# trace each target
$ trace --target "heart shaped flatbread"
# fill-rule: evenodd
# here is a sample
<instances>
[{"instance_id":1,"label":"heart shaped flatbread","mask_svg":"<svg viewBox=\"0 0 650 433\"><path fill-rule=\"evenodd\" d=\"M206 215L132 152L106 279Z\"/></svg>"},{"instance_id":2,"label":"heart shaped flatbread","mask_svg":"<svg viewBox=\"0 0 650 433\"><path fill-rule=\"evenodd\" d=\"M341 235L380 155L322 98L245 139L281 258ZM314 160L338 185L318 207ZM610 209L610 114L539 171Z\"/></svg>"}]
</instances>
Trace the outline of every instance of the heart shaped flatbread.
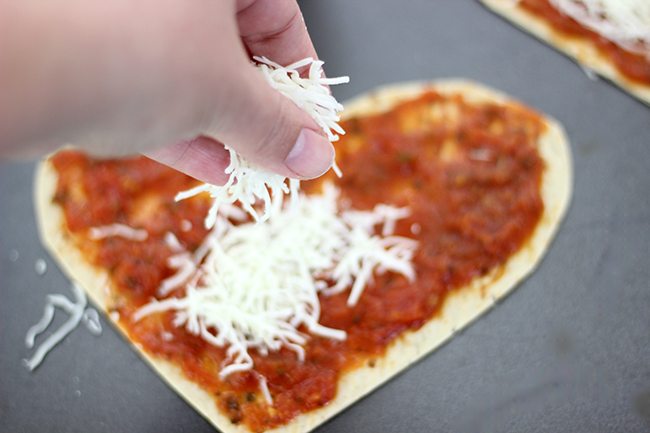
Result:
<instances>
[{"instance_id":1,"label":"heart shaped flatbread","mask_svg":"<svg viewBox=\"0 0 650 433\"><path fill-rule=\"evenodd\" d=\"M345 175L339 180L329 178L340 187L342 201L367 210L379 202L410 207L411 215L397 224L396 232L420 242L413 262L418 276L414 283L389 273L377 275L353 309L345 305L346 293L329 297L321 295L321 324L344 329L349 337L341 343L313 337L305 344L306 360L299 361L284 352L255 355L255 372L239 372L222 381L218 374L223 353L173 324L172 315L135 322L132 313L154 296L161 280L170 274L166 261L171 253L164 234L172 232L191 252L206 234L200 224L210 203L201 197L178 204L173 201L174 194L195 184L193 180L144 159L97 161L75 151L64 151L40 163L36 175L36 204L38 221L43 242L70 278L77 281L152 368L199 413L223 432L277 431L304 432L312 430L447 340L493 306L536 268L548 247L567 208L571 190L571 160L567 139L560 125L500 93L468 81L448 80L425 83L399 84L378 89L347 103L343 123L348 133L338 144L338 160ZM148 231L147 240L116 238L90 239L89 229L117 223ZM267 404L256 389L257 374L265 375L274 404ZM319 184L314 182L305 189L316 190Z\"/></svg>"}]
</instances>

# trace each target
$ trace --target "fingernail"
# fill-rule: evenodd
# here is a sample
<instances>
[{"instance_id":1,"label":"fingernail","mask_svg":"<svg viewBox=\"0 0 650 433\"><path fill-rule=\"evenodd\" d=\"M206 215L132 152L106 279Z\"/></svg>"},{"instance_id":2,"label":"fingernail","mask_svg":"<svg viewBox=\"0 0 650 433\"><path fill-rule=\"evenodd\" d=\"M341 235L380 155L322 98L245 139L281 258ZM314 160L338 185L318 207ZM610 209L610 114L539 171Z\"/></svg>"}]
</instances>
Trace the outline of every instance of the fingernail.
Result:
<instances>
[{"instance_id":1,"label":"fingernail","mask_svg":"<svg viewBox=\"0 0 650 433\"><path fill-rule=\"evenodd\" d=\"M332 165L334 156L334 149L331 143L326 138L312 130L304 128L301 131L296 142L284 161L285 166L299 177L305 179L310 179L318 177L322 175L329 170Z\"/></svg>"}]
</instances>

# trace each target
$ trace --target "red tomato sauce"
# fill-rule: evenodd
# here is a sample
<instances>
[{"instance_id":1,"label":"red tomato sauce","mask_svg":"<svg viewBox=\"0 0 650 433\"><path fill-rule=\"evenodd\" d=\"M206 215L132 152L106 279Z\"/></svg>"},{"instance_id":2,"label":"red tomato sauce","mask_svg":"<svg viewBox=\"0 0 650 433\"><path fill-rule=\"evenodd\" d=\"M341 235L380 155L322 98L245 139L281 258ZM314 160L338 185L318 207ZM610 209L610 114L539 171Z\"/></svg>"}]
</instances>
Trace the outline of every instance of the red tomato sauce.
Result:
<instances>
[{"instance_id":1,"label":"red tomato sauce","mask_svg":"<svg viewBox=\"0 0 650 433\"><path fill-rule=\"evenodd\" d=\"M626 50L592 30L585 27L575 20L559 11L547 0L520 0L518 5L549 22L555 30L567 36L590 40L602 54L609 58L621 73L630 80L650 86L650 60L643 55Z\"/></svg>"},{"instance_id":2,"label":"red tomato sauce","mask_svg":"<svg viewBox=\"0 0 650 433\"><path fill-rule=\"evenodd\" d=\"M190 250L197 247L206 233L202 221L210 203L203 198L174 203L174 194L196 184L192 179L144 158L124 160L94 160L76 151L62 151L51 159L59 175L55 202L63 207L68 230L93 263L109 271L112 279L112 304L131 339L150 353L170 361L215 398L215 403L233 423L242 423L255 432L285 424L298 415L326 405L335 398L340 375L363 364L371 366L403 332L416 330L436 316L447 295L504 264L530 238L544 211L539 187L545 166L534 145L545 127L538 115L518 105L468 104L460 97L443 96L431 91L386 113L343 121L347 133L337 145L339 162L345 177L337 181L343 200L360 209L369 209L379 202L410 207L411 216L397 224L396 234L418 239L419 245L414 261L418 279L411 284L402 276L390 274L376 276L353 309L346 306L347 293L322 298L322 325L345 330L348 336L344 342L312 337L305 347L306 361L298 361L294 352L284 350L264 356L253 353L255 370L266 377L274 405L265 404L254 372L235 373L220 381L218 376L226 352L172 324L172 313L152 315L134 323L132 312L155 297L160 281L171 274L165 263L171 252L162 238L167 231L173 232ZM148 230L151 235L143 242L115 238L93 241L87 237L88 228L116 222ZM318 182L304 183L305 190L316 189Z\"/></svg>"}]
</instances>

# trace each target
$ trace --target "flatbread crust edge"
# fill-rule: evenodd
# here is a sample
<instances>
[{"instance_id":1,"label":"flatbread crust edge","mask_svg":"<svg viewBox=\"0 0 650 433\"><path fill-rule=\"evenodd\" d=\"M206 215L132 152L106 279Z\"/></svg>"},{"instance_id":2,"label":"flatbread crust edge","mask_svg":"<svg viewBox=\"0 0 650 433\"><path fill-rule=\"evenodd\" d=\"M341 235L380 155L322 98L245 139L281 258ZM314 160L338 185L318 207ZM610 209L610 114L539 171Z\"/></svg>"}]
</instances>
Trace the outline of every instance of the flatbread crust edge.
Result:
<instances>
[{"instance_id":1,"label":"flatbread crust edge","mask_svg":"<svg viewBox=\"0 0 650 433\"><path fill-rule=\"evenodd\" d=\"M526 246L512 257L499 271L475 281L468 287L456 291L448 296L440 314L417 331L404 334L391 345L384 356L375 360L374 367L364 366L340 377L336 398L323 408L300 415L286 425L269 431L288 433L300 433L312 430L391 378L425 355L438 347L490 308L510 291L537 266L554 235L568 206L572 184L571 159L567 140L561 125L546 117L547 130L539 142L539 151L546 164L542 182L542 194L545 208L539 224ZM108 277L107 273L90 265L75 247L67 233L63 229L63 212L52 200L56 186L56 171L47 160L38 165L35 181L35 195L38 225L43 242L70 278L83 286L95 305L105 312L109 309L107 291ZM514 102L505 95L471 82L459 80L443 80L434 82L399 84L378 89L346 104L345 117L375 113L386 110L402 100L411 98L430 88L442 93L462 93L468 101ZM242 425L232 425L229 419L219 412L211 395L187 379L179 368L164 359L147 354L138 344L134 344L139 353L160 376L196 410L212 424L225 433L244 433L250 431ZM111 319L129 342L125 329Z\"/></svg>"},{"instance_id":2,"label":"flatbread crust edge","mask_svg":"<svg viewBox=\"0 0 650 433\"><path fill-rule=\"evenodd\" d=\"M591 69L620 87L646 104L650 105L650 85L645 85L631 80L621 73L608 57L600 53L596 46L590 41L564 36L553 28L550 24L543 19L517 6L517 0L478 0L485 6L512 23L562 52L582 65Z\"/></svg>"}]
</instances>

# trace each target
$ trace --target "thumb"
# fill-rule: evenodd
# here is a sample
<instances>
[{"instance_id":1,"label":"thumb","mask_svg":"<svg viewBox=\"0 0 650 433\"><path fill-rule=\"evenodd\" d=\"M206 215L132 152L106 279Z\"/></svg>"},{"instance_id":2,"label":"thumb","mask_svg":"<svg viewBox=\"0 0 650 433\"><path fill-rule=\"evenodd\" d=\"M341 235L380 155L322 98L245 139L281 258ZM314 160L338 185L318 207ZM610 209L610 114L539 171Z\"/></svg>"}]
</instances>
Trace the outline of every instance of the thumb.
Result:
<instances>
[{"instance_id":1,"label":"thumb","mask_svg":"<svg viewBox=\"0 0 650 433\"><path fill-rule=\"evenodd\" d=\"M210 136L232 148L250 162L262 168L288 177L306 179L315 178L325 173L332 165L334 157L334 148L321 129L308 114L298 107L289 99L271 87L259 71L254 66L247 63L227 84L226 105L213 128L209 128L206 135Z\"/></svg>"}]
</instances>

